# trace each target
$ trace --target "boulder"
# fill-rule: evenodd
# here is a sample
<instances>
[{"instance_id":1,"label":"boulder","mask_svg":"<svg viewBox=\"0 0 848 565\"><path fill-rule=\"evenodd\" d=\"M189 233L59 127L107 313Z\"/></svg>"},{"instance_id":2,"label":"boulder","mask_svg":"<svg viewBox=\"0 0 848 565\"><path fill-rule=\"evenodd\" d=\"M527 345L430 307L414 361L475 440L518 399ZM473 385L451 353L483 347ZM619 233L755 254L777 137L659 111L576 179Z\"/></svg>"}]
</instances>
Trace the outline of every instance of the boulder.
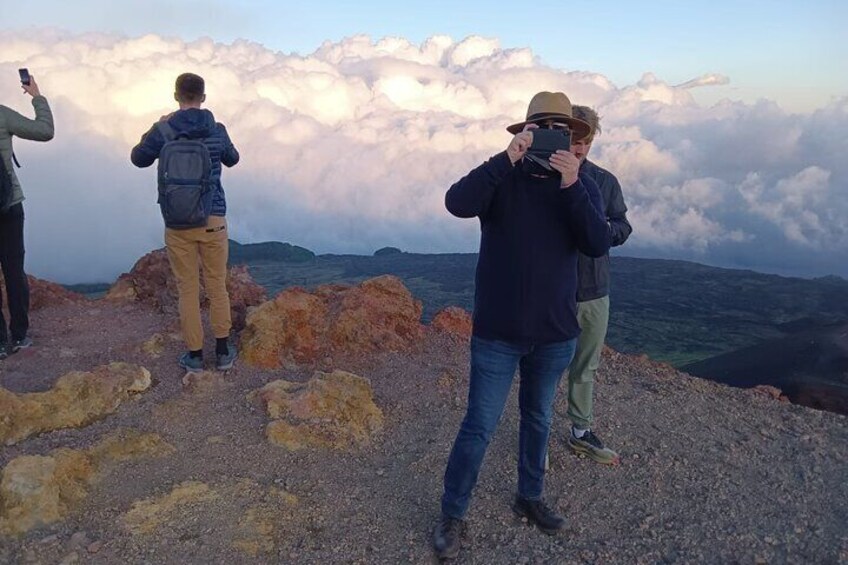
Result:
<instances>
[{"instance_id":1,"label":"boulder","mask_svg":"<svg viewBox=\"0 0 848 565\"><path fill-rule=\"evenodd\" d=\"M106 299L114 301L136 301L148 304L166 314L178 317L178 291L176 281L172 273L166 250L163 248L149 253L137 261L129 273L122 274L106 294ZM242 265L229 268L227 282L234 331L243 329L248 308L262 303L267 297L264 288L253 281L246 266ZM201 273L201 307L208 308L208 301L203 290L203 279Z\"/></svg>"},{"instance_id":2,"label":"boulder","mask_svg":"<svg viewBox=\"0 0 848 565\"><path fill-rule=\"evenodd\" d=\"M30 293L30 310L33 311L52 306L58 306L82 302L87 299L82 295L71 291L58 284L29 275L27 275ZM0 274L0 292L2 292L3 306L7 310L8 300L5 289L5 281L1 272Z\"/></svg>"},{"instance_id":3,"label":"boulder","mask_svg":"<svg viewBox=\"0 0 848 565\"><path fill-rule=\"evenodd\" d=\"M266 435L272 443L294 450L309 447L342 449L354 445L362 445L368 443L373 435L382 428L383 418L382 412L373 401L373 394L369 379L338 370L331 373L316 372L307 383L299 383L279 380L269 383L250 395L262 403L272 421L266 427Z\"/></svg>"},{"instance_id":4,"label":"boulder","mask_svg":"<svg viewBox=\"0 0 848 565\"><path fill-rule=\"evenodd\" d=\"M59 378L52 389L45 392L19 394L0 388L0 440L8 446L35 434L64 428L85 426L113 412L132 395L146 390L152 385L149 370L139 366L122 363L113 363L98 367L90 372L71 372Z\"/></svg>"},{"instance_id":5,"label":"boulder","mask_svg":"<svg viewBox=\"0 0 848 565\"><path fill-rule=\"evenodd\" d=\"M398 351L407 349L422 337L423 327L420 322L422 306L411 294L397 277L386 275L367 280L356 286L334 285L322 286L312 293L300 288L287 289L250 312L241 341L241 358L252 365L265 368L278 368L290 363L310 363L338 353L346 355L384 351Z\"/></svg>"},{"instance_id":6,"label":"boulder","mask_svg":"<svg viewBox=\"0 0 848 565\"><path fill-rule=\"evenodd\" d=\"M430 327L437 331L465 340L470 339L472 331L472 318L470 313L460 307L449 306L438 311L431 322Z\"/></svg>"}]
</instances>

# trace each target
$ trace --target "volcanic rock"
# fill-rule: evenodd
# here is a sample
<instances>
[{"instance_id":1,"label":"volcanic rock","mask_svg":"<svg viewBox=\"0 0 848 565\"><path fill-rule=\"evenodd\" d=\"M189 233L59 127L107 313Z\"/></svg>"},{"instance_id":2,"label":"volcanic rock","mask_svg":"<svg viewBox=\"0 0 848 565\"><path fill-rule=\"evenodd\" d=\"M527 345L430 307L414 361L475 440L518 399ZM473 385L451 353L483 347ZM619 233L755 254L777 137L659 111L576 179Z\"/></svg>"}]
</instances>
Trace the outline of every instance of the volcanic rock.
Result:
<instances>
[{"instance_id":1,"label":"volcanic rock","mask_svg":"<svg viewBox=\"0 0 848 565\"><path fill-rule=\"evenodd\" d=\"M107 464L150 456L163 456L173 453L174 449L154 434L144 434L131 431L112 435L88 450L58 449L47 455L24 455L11 460L3 470L0 480L0 535L18 535L36 527L62 520L87 495L89 486L96 474Z\"/></svg>"},{"instance_id":2,"label":"volcanic rock","mask_svg":"<svg viewBox=\"0 0 848 565\"><path fill-rule=\"evenodd\" d=\"M77 303L86 300L83 295L70 291L58 284L29 275L27 275L29 285L30 297L30 310L33 311L52 306L58 306L73 303ZM8 300L5 290L5 282L2 273L0 273L0 292L2 292L2 303L5 310L8 304Z\"/></svg>"},{"instance_id":3,"label":"volcanic rock","mask_svg":"<svg viewBox=\"0 0 848 565\"><path fill-rule=\"evenodd\" d=\"M133 394L147 390L152 385L149 370L139 366L122 363L112 363L95 368L92 372L71 372L59 378L51 390L43 392L17 394L0 387L0 440L7 445L11 445L34 434L64 428L85 426L113 412Z\"/></svg>"},{"instance_id":4,"label":"volcanic rock","mask_svg":"<svg viewBox=\"0 0 848 565\"><path fill-rule=\"evenodd\" d=\"M369 379L338 370L331 373L316 372L307 383L298 383L281 380L273 381L251 395L261 401L272 421L266 429L266 435L271 442L292 450L308 447L322 447L340 449L353 445L361 445L367 443L375 433L382 428L383 418L382 411L373 403L373 394Z\"/></svg>"},{"instance_id":5,"label":"volcanic rock","mask_svg":"<svg viewBox=\"0 0 848 565\"><path fill-rule=\"evenodd\" d=\"M313 294L301 288L287 289L250 312L241 343L241 356L245 361L258 367L277 368L289 363L310 363L337 353L350 354L405 350L423 336L423 328L420 322L422 306L397 277L385 275L362 282L359 286L329 285L321 286Z\"/></svg>"},{"instance_id":6,"label":"volcanic rock","mask_svg":"<svg viewBox=\"0 0 848 565\"><path fill-rule=\"evenodd\" d=\"M461 339L470 339L472 331L472 321L471 314L462 308L451 306L438 311L431 322L430 327L438 331L443 332Z\"/></svg>"},{"instance_id":7,"label":"volcanic rock","mask_svg":"<svg viewBox=\"0 0 848 565\"><path fill-rule=\"evenodd\" d=\"M106 295L106 299L116 301L137 301L151 305L166 314L178 317L178 288L171 270L166 250L160 249L149 253L138 260L129 273L122 274ZM228 269L227 287L230 300L231 312L234 331L240 331L244 326L248 308L262 303L267 297L264 288L253 281L246 266L240 265ZM208 301L203 290L203 278L201 273L200 281L201 287L201 307L208 308Z\"/></svg>"}]
</instances>

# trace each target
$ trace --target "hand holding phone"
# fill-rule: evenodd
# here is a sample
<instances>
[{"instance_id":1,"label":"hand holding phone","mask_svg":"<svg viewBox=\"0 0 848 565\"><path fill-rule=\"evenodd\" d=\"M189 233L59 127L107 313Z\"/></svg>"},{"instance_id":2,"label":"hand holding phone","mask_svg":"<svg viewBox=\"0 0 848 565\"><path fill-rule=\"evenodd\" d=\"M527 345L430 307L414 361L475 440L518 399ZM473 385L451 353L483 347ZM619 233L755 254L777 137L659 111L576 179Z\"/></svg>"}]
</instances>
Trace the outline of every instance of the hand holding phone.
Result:
<instances>
[{"instance_id":1,"label":"hand holding phone","mask_svg":"<svg viewBox=\"0 0 848 565\"><path fill-rule=\"evenodd\" d=\"M40 91L34 77L30 75L28 69L22 67L19 72L22 90L33 97L40 96Z\"/></svg>"}]
</instances>

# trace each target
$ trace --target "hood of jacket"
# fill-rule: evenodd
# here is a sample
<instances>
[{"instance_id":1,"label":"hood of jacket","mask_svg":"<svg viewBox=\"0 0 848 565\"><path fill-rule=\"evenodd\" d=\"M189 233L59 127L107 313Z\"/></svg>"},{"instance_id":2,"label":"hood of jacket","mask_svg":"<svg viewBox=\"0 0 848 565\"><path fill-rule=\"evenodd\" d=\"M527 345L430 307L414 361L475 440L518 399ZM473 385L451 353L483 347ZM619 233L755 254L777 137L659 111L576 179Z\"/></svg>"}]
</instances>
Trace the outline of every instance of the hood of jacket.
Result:
<instances>
[{"instance_id":1,"label":"hood of jacket","mask_svg":"<svg viewBox=\"0 0 848 565\"><path fill-rule=\"evenodd\" d=\"M196 139L210 137L214 131L216 126L216 122L213 113L207 109L189 108L188 109L176 111L168 120L169 124L178 135L184 135L191 139Z\"/></svg>"}]
</instances>

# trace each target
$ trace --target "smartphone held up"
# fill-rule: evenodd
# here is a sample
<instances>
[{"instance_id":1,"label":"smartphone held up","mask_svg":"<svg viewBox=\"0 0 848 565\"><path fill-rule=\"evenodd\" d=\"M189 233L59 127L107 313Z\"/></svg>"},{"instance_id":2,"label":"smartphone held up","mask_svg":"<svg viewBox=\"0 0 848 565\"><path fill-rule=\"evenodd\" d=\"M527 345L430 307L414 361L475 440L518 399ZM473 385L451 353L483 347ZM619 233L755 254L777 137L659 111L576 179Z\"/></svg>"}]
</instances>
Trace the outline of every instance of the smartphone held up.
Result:
<instances>
[{"instance_id":1,"label":"smartphone held up","mask_svg":"<svg viewBox=\"0 0 848 565\"><path fill-rule=\"evenodd\" d=\"M31 78L29 72L27 68L20 68L19 71L20 78L22 85L29 86L31 82Z\"/></svg>"}]
</instances>

